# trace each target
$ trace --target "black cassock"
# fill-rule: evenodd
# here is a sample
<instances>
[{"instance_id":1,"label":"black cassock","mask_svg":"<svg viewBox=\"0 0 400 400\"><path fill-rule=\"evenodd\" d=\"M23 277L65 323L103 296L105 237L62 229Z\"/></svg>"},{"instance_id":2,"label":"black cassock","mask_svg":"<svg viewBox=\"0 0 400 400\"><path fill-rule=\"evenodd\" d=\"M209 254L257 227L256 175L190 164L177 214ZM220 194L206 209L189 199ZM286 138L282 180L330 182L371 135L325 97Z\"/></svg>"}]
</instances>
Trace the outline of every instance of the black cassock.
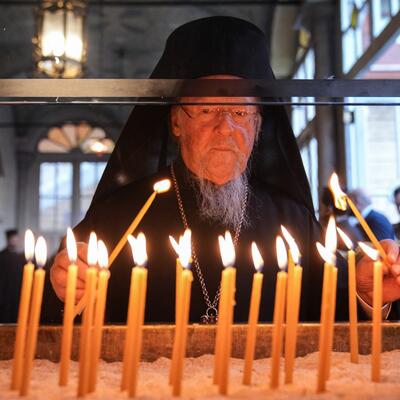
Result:
<instances>
[{"instance_id":1,"label":"black cassock","mask_svg":"<svg viewBox=\"0 0 400 400\"><path fill-rule=\"evenodd\" d=\"M271 321L273 312L277 267L275 244L276 235L280 234L280 224L284 225L296 239L302 254L303 275L301 309L301 319L315 321L319 319L322 283L323 264L316 252L315 242L320 239L320 227L306 207L295 200L252 178L248 206L248 213L251 225L242 229L236 249L237 287L236 293L235 322L244 322L248 319L249 306L254 268L250 250L252 241L256 242L264 259L264 279L260 315L260 321ZM176 194L172 186L169 192L158 195L135 233L142 232L146 235L148 256L148 284L145 319L146 323L165 323L174 321L175 297L175 253L169 241L169 234L177 238L185 231L178 205ZM114 194L106 196L94 203L85 218L74 230L77 239L86 242L92 229L104 241L110 252L114 247L153 190L153 183L164 178L172 178L168 168L153 176L135 182L117 190ZM193 185L188 180L188 171L179 158L174 165L184 207L200 266L211 301L217 292L223 268L220 255L217 237L227 229L223 226L202 220L199 216ZM108 322L126 322L131 270L133 266L132 252L128 243L111 266L106 316ZM190 322L199 322L207 308L196 269L192 265L194 277L190 311ZM338 291L337 319L347 318L346 305L347 300L345 276L342 272ZM57 320L62 306L61 302L54 300L49 302L57 306L53 311L53 320Z\"/></svg>"}]
</instances>

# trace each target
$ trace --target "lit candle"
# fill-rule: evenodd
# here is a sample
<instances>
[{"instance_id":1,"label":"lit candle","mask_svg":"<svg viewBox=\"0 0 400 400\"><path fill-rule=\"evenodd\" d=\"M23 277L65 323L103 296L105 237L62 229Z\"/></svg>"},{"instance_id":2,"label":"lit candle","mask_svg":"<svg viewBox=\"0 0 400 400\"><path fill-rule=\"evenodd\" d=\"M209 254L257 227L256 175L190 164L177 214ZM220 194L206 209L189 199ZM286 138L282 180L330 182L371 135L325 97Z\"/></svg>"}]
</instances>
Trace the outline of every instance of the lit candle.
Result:
<instances>
[{"instance_id":1,"label":"lit candle","mask_svg":"<svg viewBox=\"0 0 400 400\"><path fill-rule=\"evenodd\" d=\"M79 365L78 388L78 397L85 396L89 390L89 382L90 360L92 349L92 336L93 318L97 279L97 271L96 267L98 259L97 238L93 231L90 235L88 247L88 263L89 267L86 270L86 274L85 291L87 299L87 305L84 311L80 335L79 354Z\"/></svg>"},{"instance_id":2,"label":"lit candle","mask_svg":"<svg viewBox=\"0 0 400 400\"><path fill-rule=\"evenodd\" d=\"M273 321L272 343L271 356L271 364L270 387L272 390L279 386L280 359L282 351L283 333L283 329L285 305L287 278L287 274L284 270L287 266L287 254L285 245L282 238L279 235L276 240L277 261L280 270L277 275Z\"/></svg>"},{"instance_id":3,"label":"lit candle","mask_svg":"<svg viewBox=\"0 0 400 400\"><path fill-rule=\"evenodd\" d=\"M329 187L334 197L335 206L339 209L346 210L347 208L346 204L348 204L350 208L362 227L364 231L374 246L378 251L382 259L389 265L388 259L385 251L373 232L353 202L348 196L348 195L341 190L337 174L335 173L330 177Z\"/></svg>"},{"instance_id":4,"label":"lit candle","mask_svg":"<svg viewBox=\"0 0 400 400\"><path fill-rule=\"evenodd\" d=\"M127 389L130 397L134 397L136 393L138 377L138 371L141 353L142 339L142 331L144 320L146 291L147 289L147 270L146 266L147 262L146 241L144 234L140 233L136 239L131 235L127 238L131 246L134 260L136 266L132 268L131 283L128 311L128 318L123 360L123 372L121 386L122 391Z\"/></svg>"},{"instance_id":5,"label":"lit candle","mask_svg":"<svg viewBox=\"0 0 400 400\"><path fill-rule=\"evenodd\" d=\"M326 372L326 380L328 380L330 375L331 357L332 350L333 346L334 324L335 320L336 304L337 280L337 275L338 271L336 267L336 256L333 260L333 266L331 272L330 289L330 293L331 297L330 300L328 322L329 324L327 340L328 346L328 362ZM331 254L336 254L337 246L337 234L335 218L332 215L329 220L326 232L325 247Z\"/></svg>"},{"instance_id":6,"label":"lit candle","mask_svg":"<svg viewBox=\"0 0 400 400\"><path fill-rule=\"evenodd\" d=\"M247 332L245 354L243 384L247 385L251 385L252 368L254 357L256 341L257 326L259 317L259 309L261 297L263 278L262 270L264 264L263 259L257 247L256 243L253 242L251 247L253 263L256 270L253 276L252 288Z\"/></svg>"},{"instance_id":7,"label":"lit candle","mask_svg":"<svg viewBox=\"0 0 400 400\"><path fill-rule=\"evenodd\" d=\"M319 346L319 357L317 387L317 392L322 392L326 390L326 381L329 377L330 367L330 358L332 349L336 299L337 275L337 269L335 265L336 259L335 253L337 244L336 225L333 216L329 221L326 233L325 247L317 242L317 248L321 256L325 260L324 269L321 311Z\"/></svg>"},{"instance_id":8,"label":"lit candle","mask_svg":"<svg viewBox=\"0 0 400 400\"><path fill-rule=\"evenodd\" d=\"M235 258L235 253L232 238L229 232L225 232L225 238L221 235L218 237L222 261L225 268L222 273L220 299L218 317L218 321L215 353L214 376L214 383L219 384L219 393L227 396L229 376L229 362L231 350L232 338L232 331L233 315L235 300L234 301L236 286L236 269L234 268Z\"/></svg>"},{"instance_id":9,"label":"lit candle","mask_svg":"<svg viewBox=\"0 0 400 400\"><path fill-rule=\"evenodd\" d=\"M301 294L302 268L299 264L300 260L300 251L294 239L283 225L281 227L282 233L289 246L288 256L289 262L293 262L292 274L288 273L287 297L286 310L285 352L285 383L289 384L293 382L293 373L296 354L297 334Z\"/></svg>"},{"instance_id":10,"label":"lit candle","mask_svg":"<svg viewBox=\"0 0 400 400\"><path fill-rule=\"evenodd\" d=\"M109 267L110 267L121 251L125 245L128 239L128 236L132 234L135 230L145 215L155 199L157 194L165 193L170 189L171 183L169 179L165 179L155 183L153 187L154 190L144 205L127 229L115 247L110 255L109 260ZM75 309L75 315L80 314L86 305L87 300L85 294L77 305Z\"/></svg>"},{"instance_id":11,"label":"lit candle","mask_svg":"<svg viewBox=\"0 0 400 400\"><path fill-rule=\"evenodd\" d=\"M37 336L40 318L44 284L45 274L44 265L46 264L47 254L46 242L43 237L39 237L35 247L35 256L37 268L34 273L32 296L32 299L29 314L29 322L26 340L26 346L22 376L21 382L20 393L21 396L26 396L28 392L32 368L36 350Z\"/></svg>"},{"instance_id":12,"label":"lit candle","mask_svg":"<svg viewBox=\"0 0 400 400\"><path fill-rule=\"evenodd\" d=\"M182 266L179 259L179 256L177 256L176 261L176 274L175 295L175 321L179 320L178 319L179 310L180 304L179 305L180 293L180 286L181 280ZM178 255L179 255L179 246L180 246L172 236L169 236L170 242L173 248ZM181 236L179 239L179 244L181 241ZM169 383L172 383L171 379Z\"/></svg>"},{"instance_id":13,"label":"lit candle","mask_svg":"<svg viewBox=\"0 0 400 400\"><path fill-rule=\"evenodd\" d=\"M33 275L34 266L32 262L35 244L34 241L34 236L31 230L27 230L25 233L25 253L26 263L23 270L23 274L17 322L16 331L16 336L14 350L11 385L11 390L18 390L20 387L22 374L24 350L25 346L26 331L32 287Z\"/></svg>"},{"instance_id":14,"label":"lit candle","mask_svg":"<svg viewBox=\"0 0 400 400\"><path fill-rule=\"evenodd\" d=\"M101 348L104 319L106 304L108 284L109 276L110 276L108 268L108 254L107 249L103 241L99 239L98 244L98 262L100 270L98 274L97 301L96 302L94 316L93 339L92 344L93 342L91 357L91 366L89 371L90 375L89 380L89 392L93 392L95 390L97 377L98 365L101 354Z\"/></svg>"},{"instance_id":15,"label":"lit candle","mask_svg":"<svg viewBox=\"0 0 400 400\"><path fill-rule=\"evenodd\" d=\"M359 245L364 252L374 261L373 280L373 307L372 330L372 348L371 355L372 359L371 378L373 382L380 382L381 358L382 334L382 291L383 269L382 263L379 259L379 252L363 243L359 242Z\"/></svg>"},{"instance_id":16,"label":"lit candle","mask_svg":"<svg viewBox=\"0 0 400 400\"><path fill-rule=\"evenodd\" d=\"M183 267L181 262L180 255L182 255L182 257L186 256L186 246L190 246L189 248L191 252L191 231L188 229L186 229L184 235L179 237L179 243L171 236L169 236L170 242L173 248L177 255L176 262L176 273L175 308L175 324L177 328L179 322L182 304L181 290L182 278L182 271ZM171 365L169 377L169 383L173 384L176 371L176 365L178 354L178 346L179 340L176 340L178 333L175 328L175 335L173 347L173 351L171 359ZM186 261L190 264L190 259Z\"/></svg>"},{"instance_id":17,"label":"lit candle","mask_svg":"<svg viewBox=\"0 0 400 400\"><path fill-rule=\"evenodd\" d=\"M67 250L70 263L68 268L64 312L62 337L59 379L59 386L66 386L68 383L68 375L69 369L72 340L74 316L75 293L76 289L77 273L77 267L76 263L77 259L77 249L75 239L71 228L68 228L67 233Z\"/></svg>"},{"instance_id":18,"label":"lit candle","mask_svg":"<svg viewBox=\"0 0 400 400\"><path fill-rule=\"evenodd\" d=\"M350 359L352 363L358 363L358 322L357 309L356 286L355 253L353 249L353 244L349 237L340 229L340 228L336 228L343 241L348 249L348 284L349 306L349 315L350 349Z\"/></svg>"},{"instance_id":19,"label":"lit candle","mask_svg":"<svg viewBox=\"0 0 400 400\"><path fill-rule=\"evenodd\" d=\"M179 250L179 257L180 263L184 269L181 274L180 293L180 306L177 323L174 343L175 357L172 361L171 368L175 370L172 374L173 394L175 396L180 396L182 384L183 366L186 349L187 337L187 330L190 308L191 288L193 277L190 267L191 253L191 235L190 230L186 230L185 233L180 241Z\"/></svg>"}]
</instances>

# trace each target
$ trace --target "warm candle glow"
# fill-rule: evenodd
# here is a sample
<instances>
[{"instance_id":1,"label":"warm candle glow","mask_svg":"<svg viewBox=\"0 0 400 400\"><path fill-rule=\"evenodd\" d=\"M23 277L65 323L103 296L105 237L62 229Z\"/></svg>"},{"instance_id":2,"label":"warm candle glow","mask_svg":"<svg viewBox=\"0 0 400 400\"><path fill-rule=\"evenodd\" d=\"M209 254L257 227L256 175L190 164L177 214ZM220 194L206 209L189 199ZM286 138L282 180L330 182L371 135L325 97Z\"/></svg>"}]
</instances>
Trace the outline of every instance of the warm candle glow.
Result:
<instances>
[{"instance_id":1,"label":"warm candle glow","mask_svg":"<svg viewBox=\"0 0 400 400\"><path fill-rule=\"evenodd\" d=\"M331 264L335 264L336 262L336 256L322 245L321 243L317 242L316 245L318 251L322 259L327 263Z\"/></svg>"},{"instance_id":2,"label":"warm candle glow","mask_svg":"<svg viewBox=\"0 0 400 400\"><path fill-rule=\"evenodd\" d=\"M47 248L45 240L41 235L36 242L35 251L35 256L36 262L38 267L41 268L46 264L47 256Z\"/></svg>"},{"instance_id":3,"label":"warm candle glow","mask_svg":"<svg viewBox=\"0 0 400 400\"><path fill-rule=\"evenodd\" d=\"M106 247L103 241L99 239L98 244L98 263L100 268L108 268L108 252Z\"/></svg>"},{"instance_id":4,"label":"warm candle glow","mask_svg":"<svg viewBox=\"0 0 400 400\"><path fill-rule=\"evenodd\" d=\"M325 246L327 250L334 254L336 253L337 245L336 223L333 216L330 216L326 232L325 241Z\"/></svg>"},{"instance_id":5,"label":"warm candle glow","mask_svg":"<svg viewBox=\"0 0 400 400\"><path fill-rule=\"evenodd\" d=\"M89 267L90 266L94 266L97 264L98 258L97 239L97 235L93 232L91 232L88 245L88 253L87 258Z\"/></svg>"},{"instance_id":6,"label":"warm candle glow","mask_svg":"<svg viewBox=\"0 0 400 400\"><path fill-rule=\"evenodd\" d=\"M294 239L288 231L282 224L281 226L281 230L283 235L289 246L293 260L295 264L299 264L301 255L298 247Z\"/></svg>"},{"instance_id":7,"label":"warm candle glow","mask_svg":"<svg viewBox=\"0 0 400 400\"><path fill-rule=\"evenodd\" d=\"M186 229L183 236L180 236L178 244L175 239L171 236L169 236L170 241L172 246L177 254L180 263L183 268L188 268L191 262L191 229Z\"/></svg>"},{"instance_id":8,"label":"warm candle glow","mask_svg":"<svg viewBox=\"0 0 400 400\"><path fill-rule=\"evenodd\" d=\"M179 257L182 267L185 268L189 267L191 260L191 231L188 229L186 229L183 236L182 236L179 247L180 249L179 253Z\"/></svg>"},{"instance_id":9,"label":"warm candle glow","mask_svg":"<svg viewBox=\"0 0 400 400\"><path fill-rule=\"evenodd\" d=\"M170 235L169 234L169 239L172 246L177 255L178 256L179 256L179 252L180 250L178 242ZM179 242L181 241L181 237L180 235Z\"/></svg>"},{"instance_id":10,"label":"warm candle glow","mask_svg":"<svg viewBox=\"0 0 400 400\"><path fill-rule=\"evenodd\" d=\"M71 228L68 228L67 231L67 240L66 238L67 246L67 250L69 259L71 263L75 263L77 259L77 248L76 243L73 232Z\"/></svg>"},{"instance_id":11,"label":"warm candle glow","mask_svg":"<svg viewBox=\"0 0 400 400\"><path fill-rule=\"evenodd\" d=\"M261 272L263 268L264 264L264 263L263 259L255 242L252 242L251 249L252 253L252 257L255 269L258 271L256 272Z\"/></svg>"},{"instance_id":12,"label":"warm candle glow","mask_svg":"<svg viewBox=\"0 0 400 400\"><path fill-rule=\"evenodd\" d=\"M334 197L334 201L335 207L343 211L347 209L347 204L346 200L347 196L341 189L340 187L338 175L335 173L333 173L330 179L329 183L329 187Z\"/></svg>"},{"instance_id":13,"label":"warm candle glow","mask_svg":"<svg viewBox=\"0 0 400 400\"><path fill-rule=\"evenodd\" d=\"M165 179L155 183L153 187L154 191L158 193L162 193L166 192L170 189L171 185L171 181L169 179Z\"/></svg>"},{"instance_id":14,"label":"warm candle glow","mask_svg":"<svg viewBox=\"0 0 400 400\"><path fill-rule=\"evenodd\" d=\"M225 268L226 267L231 267L234 265L235 261L235 252L232 237L229 231L225 231L225 237L221 236L220 234L218 238L221 256L222 262Z\"/></svg>"},{"instance_id":15,"label":"warm candle glow","mask_svg":"<svg viewBox=\"0 0 400 400\"><path fill-rule=\"evenodd\" d=\"M365 254L374 261L377 261L379 257L379 252L371 247L362 242L358 242L358 244Z\"/></svg>"},{"instance_id":16,"label":"warm candle glow","mask_svg":"<svg viewBox=\"0 0 400 400\"><path fill-rule=\"evenodd\" d=\"M25 233L25 257L27 262L32 261L34 254L35 242L33 233L29 228Z\"/></svg>"},{"instance_id":17,"label":"warm candle glow","mask_svg":"<svg viewBox=\"0 0 400 400\"><path fill-rule=\"evenodd\" d=\"M337 226L337 230L340 236L348 249L348 250L352 250L353 248L353 244L350 238L346 235L344 231L338 227Z\"/></svg>"},{"instance_id":18,"label":"warm candle glow","mask_svg":"<svg viewBox=\"0 0 400 400\"><path fill-rule=\"evenodd\" d=\"M131 247L134 263L139 266L145 266L147 263L148 257L147 259L146 244L146 239L144 234L143 233L139 233L136 239L133 235L128 235L128 240Z\"/></svg>"},{"instance_id":19,"label":"warm candle glow","mask_svg":"<svg viewBox=\"0 0 400 400\"><path fill-rule=\"evenodd\" d=\"M281 236L277 236L276 241L276 249L278 265L280 269L281 270L282 270L286 269L287 265L287 253L285 245L283 240Z\"/></svg>"}]
</instances>

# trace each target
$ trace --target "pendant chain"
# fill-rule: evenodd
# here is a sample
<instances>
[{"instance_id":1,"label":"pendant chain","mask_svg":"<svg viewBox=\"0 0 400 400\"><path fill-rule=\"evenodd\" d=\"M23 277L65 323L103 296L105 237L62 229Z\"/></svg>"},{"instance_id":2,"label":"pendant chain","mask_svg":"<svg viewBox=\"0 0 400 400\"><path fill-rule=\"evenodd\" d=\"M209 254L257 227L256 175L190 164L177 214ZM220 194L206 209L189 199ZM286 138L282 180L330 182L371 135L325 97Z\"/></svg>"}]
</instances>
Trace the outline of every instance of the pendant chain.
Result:
<instances>
[{"instance_id":1,"label":"pendant chain","mask_svg":"<svg viewBox=\"0 0 400 400\"><path fill-rule=\"evenodd\" d=\"M192 257L197 275L199 279L203 295L207 308L205 315L203 316L208 323L210 319L216 320L218 312L217 308L220 296L221 287L219 286L213 301L211 302L209 295L201 269L198 260L193 243L192 243ZM189 227L183 205L181 196L173 165L172 163L170 169L176 195L181 218L185 229L189 229ZM245 194L241 212L240 220L235 230L235 234L233 240L234 246L236 247L244 220L248 197L248 185L246 182L245 190Z\"/></svg>"}]
</instances>

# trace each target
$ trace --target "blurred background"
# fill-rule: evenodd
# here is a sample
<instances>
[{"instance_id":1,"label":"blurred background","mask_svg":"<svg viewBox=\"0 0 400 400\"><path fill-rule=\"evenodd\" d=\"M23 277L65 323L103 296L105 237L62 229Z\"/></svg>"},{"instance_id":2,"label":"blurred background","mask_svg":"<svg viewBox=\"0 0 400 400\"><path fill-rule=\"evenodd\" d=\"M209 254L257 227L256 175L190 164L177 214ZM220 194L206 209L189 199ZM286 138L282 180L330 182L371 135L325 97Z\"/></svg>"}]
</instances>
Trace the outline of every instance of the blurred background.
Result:
<instances>
[{"instance_id":1,"label":"blurred background","mask_svg":"<svg viewBox=\"0 0 400 400\"><path fill-rule=\"evenodd\" d=\"M178 26L193 19L215 15L231 15L251 21L266 33L269 39L271 63L278 79L346 78L351 79L400 79L400 0L274 1L171 1L167 0L127 1L109 0L77 1L0 0L0 79L21 78L147 78L161 54L167 36ZM84 216L111 151L132 108L127 105L26 105L0 105L0 249L6 246L6 230L17 229L21 235L28 226L46 237L51 251L55 251L68 226L73 226ZM331 207L324 188L333 170L338 172L346 189L350 191L361 188L367 199L366 213L372 208L386 217L389 224L397 224L399 216L393 192L400 184L400 106L318 106L308 105L288 108L312 191L315 208L322 223ZM295 98L302 101L313 101L313 98Z\"/></svg>"}]
</instances>

